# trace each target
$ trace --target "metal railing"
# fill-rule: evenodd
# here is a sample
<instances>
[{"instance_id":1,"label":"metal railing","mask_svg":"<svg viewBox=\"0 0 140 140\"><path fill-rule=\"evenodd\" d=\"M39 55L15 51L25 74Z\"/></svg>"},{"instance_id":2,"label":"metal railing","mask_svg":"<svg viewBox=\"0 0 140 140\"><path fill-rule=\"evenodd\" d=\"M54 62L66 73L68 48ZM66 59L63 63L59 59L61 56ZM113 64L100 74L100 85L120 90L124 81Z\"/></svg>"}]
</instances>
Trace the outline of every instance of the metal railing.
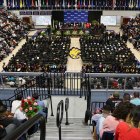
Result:
<instances>
[{"instance_id":1,"label":"metal railing","mask_svg":"<svg viewBox=\"0 0 140 140\"><path fill-rule=\"evenodd\" d=\"M84 92L83 85L84 87L85 81L85 75L89 75L89 78L91 86L91 91L101 90L104 91L114 90L123 91L127 91L140 90L139 83L134 80L140 78L140 74L136 74L110 73L82 73L66 72L64 73L47 73L46 76L50 77L50 81L51 85L50 84L50 89L53 95L78 95L83 96ZM38 76L44 73L30 72L1 72L0 75L0 86L2 89L6 89L10 87L11 89L20 88L23 86L20 80L22 77L26 82L29 80L38 77L40 77ZM39 88L39 90L42 90L40 84L37 84L36 89ZM35 90L35 88L32 84L32 90ZM115 87L115 83L117 80L117 87ZM15 84L11 85L9 85L13 82ZM130 87L129 85L131 82L132 86ZM47 88L47 85L45 85L45 88ZM11 80L13 79L14 81Z\"/></svg>"},{"instance_id":2,"label":"metal railing","mask_svg":"<svg viewBox=\"0 0 140 140\"><path fill-rule=\"evenodd\" d=\"M44 115L38 114L37 115L25 122L16 129L15 128L15 132L13 129L12 133L8 134L6 137L5 136L3 140L15 140L22 136L23 134L27 132L28 128L29 129L34 125L39 122L40 124L40 140L45 140L46 130L46 121L44 117L42 116Z\"/></svg>"},{"instance_id":3,"label":"metal railing","mask_svg":"<svg viewBox=\"0 0 140 140\"><path fill-rule=\"evenodd\" d=\"M63 119L64 105L63 100L62 100L58 103L57 108L56 120L56 124L59 130L59 140L61 140L61 124Z\"/></svg>"},{"instance_id":4,"label":"metal railing","mask_svg":"<svg viewBox=\"0 0 140 140\"><path fill-rule=\"evenodd\" d=\"M23 96L23 98L27 98L28 96L32 96L33 93L37 93L39 96L40 100L44 100L45 99L50 98L51 108L51 115L53 116L52 100L51 97L50 82L50 78L44 73L41 74L40 73L36 74L33 74L32 72L31 76L32 74L35 76L31 78L28 74L24 74L30 77L26 82L27 83L25 83L16 89L14 91L15 94L9 98L7 99L2 100L3 103L7 105L8 109L11 110L12 102L12 101L16 99L17 95L22 94ZM11 73L14 77L14 74L16 75L17 73L15 74L15 73ZM3 75L5 76L5 72ZM22 75L20 72L19 75L21 74ZM37 75L39 74L40 74L41 75Z\"/></svg>"},{"instance_id":5,"label":"metal railing","mask_svg":"<svg viewBox=\"0 0 140 140\"><path fill-rule=\"evenodd\" d=\"M95 101L91 103L91 107L89 108L91 108L91 112L94 112L97 108L101 108L107 103L105 102L97 102Z\"/></svg>"},{"instance_id":6,"label":"metal railing","mask_svg":"<svg viewBox=\"0 0 140 140\"><path fill-rule=\"evenodd\" d=\"M10 112L11 109L13 100L5 99L3 99L1 100L3 104L7 106L7 108Z\"/></svg>"},{"instance_id":7,"label":"metal railing","mask_svg":"<svg viewBox=\"0 0 140 140\"><path fill-rule=\"evenodd\" d=\"M7 87L7 83L8 77L12 82L12 80L21 78L25 79L25 83L20 85L19 86L16 82L17 87L10 86L10 91L11 89L15 90L15 95L14 95L8 99L4 99L3 103L6 103L8 107L11 107L11 102L15 99L16 95L22 93L25 98L32 95L32 93L36 92L41 96L39 96L41 100L49 97L50 99L51 100L51 96L49 95L67 95L81 96L79 97L85 96L85 100L88 96L86 95L89 93L87 89L87 85L90 85L91 94L94 92L104 92L108 93L111 91L125 92L129 92L140 91L140 74L133 74L113 73L78 73L70 72L60 73L56 73L26 72L1 72L0 75L0 87L2 88L1 93L6 89L9 89L9 87ZM95 85L98 84L99 82L101 86L100 88L96 88ZM117 82L117 87L113 87L113 82ZM51 103L51 107L52 111L51 114L53 117L53 114L52 101ZM88 84L86 83L87 81L87 76L88 78Z\"/></svg>"},{"instance_id":8,"label":"metal railing","mask_svg":"<svg viewBox=\"0 0 140 140\"><path fill-rule=\"evenodd\" d=\"M66 117L66 121L65 125L69 125L68 116L69 103L69 98L66 98L65 101L65 107Z\"/></svg>"}]
</instances>

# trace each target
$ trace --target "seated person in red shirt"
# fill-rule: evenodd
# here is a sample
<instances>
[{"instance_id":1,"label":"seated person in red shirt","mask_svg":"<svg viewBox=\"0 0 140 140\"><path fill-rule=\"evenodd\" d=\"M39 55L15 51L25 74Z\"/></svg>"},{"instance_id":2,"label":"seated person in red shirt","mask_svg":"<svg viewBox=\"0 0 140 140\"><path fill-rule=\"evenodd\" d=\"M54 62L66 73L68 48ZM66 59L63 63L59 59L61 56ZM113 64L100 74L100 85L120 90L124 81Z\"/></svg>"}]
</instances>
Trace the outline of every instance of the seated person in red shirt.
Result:
<instances>
[{"instance_id":1,"label":"seated person in red shirt","mask_svg":"<svg viewBox=\"0 0 140 140\"><path fill-rule=\"evenodd\" d=\"M132 110L128 116L126 122L120 122L116 129L115 136L115 140L140 140L140 105L138 106L137 106L133 109Z\"/></svg>"}]
</instances>

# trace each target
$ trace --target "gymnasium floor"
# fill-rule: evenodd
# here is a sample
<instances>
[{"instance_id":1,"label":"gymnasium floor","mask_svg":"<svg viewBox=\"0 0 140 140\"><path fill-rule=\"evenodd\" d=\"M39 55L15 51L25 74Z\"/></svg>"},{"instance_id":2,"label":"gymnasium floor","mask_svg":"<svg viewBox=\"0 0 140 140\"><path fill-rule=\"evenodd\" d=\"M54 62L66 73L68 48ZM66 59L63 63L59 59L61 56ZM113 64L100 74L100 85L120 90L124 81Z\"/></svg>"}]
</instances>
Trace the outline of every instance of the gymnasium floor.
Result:
<instances>
[{"instance_id":1,"label":"gymnasium floor","mask_svg":"<svg viewBox=\"0 0 140 140\"><path fill-rule=\"evenodd\" d=\"M69 57L68 58L67 67L67 71L70 72L80 72L82 67L82 62L81 58L79 59L73 59ZM0 62L0 71L4 70L2 68L3 63L5 62L5 64L8 64L9 61L13 54L14 56L26 41L25 39L22 39L19 44L13 51L9 56ZM131 49L132 53L134 53L135 57L140 61L140 52L134 49L133 50L133 45L131 43L127 42L127 47ZM79 38L71 38L71 48L74 47L81 49L80 48ZM108 25L107 30L113 30L118 33L118 32L122 33L121 32L118 26L114 27L116 26L109 26ZM31 36L35 34L37 32L35 31L30 31L28 35L29 36Z\"/></svg>"}]
</instances>

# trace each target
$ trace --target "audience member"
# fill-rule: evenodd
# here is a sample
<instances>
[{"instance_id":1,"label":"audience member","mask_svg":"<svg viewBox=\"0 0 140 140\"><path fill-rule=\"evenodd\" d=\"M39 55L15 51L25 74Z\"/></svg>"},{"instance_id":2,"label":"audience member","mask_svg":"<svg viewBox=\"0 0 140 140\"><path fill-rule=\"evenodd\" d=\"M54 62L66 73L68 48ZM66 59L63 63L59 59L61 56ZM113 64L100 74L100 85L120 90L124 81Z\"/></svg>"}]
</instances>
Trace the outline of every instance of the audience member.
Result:
<instances>
[{"instance_id":1,"label":"audience member","mask_svg":"<svg viewBox=\"0 0 140 140\"><path fill-rule=\"evenodd\" d=\"M125 121L126 121L127 116L130 112L134 106L134 105L128 102L123 102L119 104L115 109L112 115L108 116L103 122L103 127L101 131L100 130L100 135L101 139L102 137L103 132L109 132L107 131L114 133L118 124L120 123L118 122Z\"/></svg>"},{"instance_id":2,"label":"audience member","mask_svg":"<svg viewBox=\"0 0 140 140\"><path fill-rule=\"evenodd\" d=\"M38 101L37 102L37 103L40 107L41 108L39 112L37 112L41 114L47 119L48 108L46 108L44 102L41 100L39 100L39 95L36 93L35 93L31 96Z\"/></svg>"},{"instance_id":3,"label":"audience member","mask_svg":"<svg viewBox=\"0 0 140 140\"><path fill-rule=\"evenodd\" d=\"M9 113L8 111L7 113L7 107L5 105L1 105L0 108L0 124L4 126L2 127L6 127L10 124L15 124L17 128L20 124L20 122L16 119L15 119L12 117L11 116Z\"/></svg>"},{"instance_id":4,"label":"audience member","mask_svg":"<svg viewBox=\"0 0 140 140\"><path fill-rule=\"evenodd\" d=\"M116 129L115 134L115 140L120 140L124 139L131 140L139 140L140 138L140 129L139 131L140 125L140 107L139 105L134 108L132 110L128 116L125 123L124 121L123 123L123 121L119 123Z\"/></svg>"},{"instance_id":5,"label":"audience member","mask_svg":"<svg viewBox=\"0 0 140 140\"><path fill-rule=\"evenodd\" d=\"M124 93L123 98L123 102L130 102L130 100L131 98L129 93Z\"/></svg>"},{"instance_id":6,"label":"audience member","mask_svg":"<svg viewBox=\"0 0 140 140\"><path fill-rule=\"evenodd\" d=\"M99 140L100 136L99 138L100 135L100 131L102 130L103 126L103 122L107 116L111 115L111 107L107 105L105 105L102 109L102 115L98 120L96 126L96 133Z\"/></svg>"},{"instance_id":7,"label":"audience member","mask_svg":"<svg viewBox=\"0 0 140 140\"><path fill-rule=\"evenodd\" d=\"M140 105L140 103L139 92L134 92L133 95L133 99L130 100L130 104L131 103L137 106Z\"/></svg>"},{"instance_id":8,"label":"audience member","mask_svg":"<svg viewBox=\"0 0 140 140\"><path fill-rule=\"evenodd\" d=\"M16 110L20 107L21 103L21 101L23 98L22 94L18 94L16 97L16 98L12 103L11 113L13 113L14 114Z\"/></svg>"},{"instance_id":9,"label":"audience member","mask_svg":"<svg viewBox=\"0 0 140 140\"><path fill-rule=\"evenodd\" d=\"M116 93L113 93L113 97L112 94L109 99L106 101L106 105L110 106L111 108L111 112L113 112L116 106L121 102L122 102L122 99L120 99L120 96L118 92L114 92Z\"/></svg>"}]
</instances>

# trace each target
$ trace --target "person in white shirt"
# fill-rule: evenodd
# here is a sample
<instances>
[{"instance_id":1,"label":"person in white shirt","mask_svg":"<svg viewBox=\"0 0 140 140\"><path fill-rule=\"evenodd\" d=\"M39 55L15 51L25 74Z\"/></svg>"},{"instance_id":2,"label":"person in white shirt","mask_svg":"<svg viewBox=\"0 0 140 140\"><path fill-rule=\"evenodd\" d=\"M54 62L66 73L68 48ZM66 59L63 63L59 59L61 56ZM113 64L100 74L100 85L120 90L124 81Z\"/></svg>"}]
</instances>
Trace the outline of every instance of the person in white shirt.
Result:
<instances>
[{"instance_id":1,"label":"person in white shirt","mask_svg":"<svg viewBox=\"0 0 140 140\"><path fill-rule=\"evenodd\" d=\"M23 120L27 120L27 118L25 114L19 109L21 108L16 109L16 110L14 114L14 118L15 118L22 122Z\"/></svg>"},{"instance_id":2,"label":"person in white shirt","mask_svg":"<svg viewBox=\"0 0 140 140\"><path fill-rule=\"evenodd\" d=\"M13 113L14 114L16 110L20 107L22 98L23 98L22 94L18 94L20 95L17 95L16 100L15 99L12 103L11 113Z\"/></svg>"}]
</instances>

